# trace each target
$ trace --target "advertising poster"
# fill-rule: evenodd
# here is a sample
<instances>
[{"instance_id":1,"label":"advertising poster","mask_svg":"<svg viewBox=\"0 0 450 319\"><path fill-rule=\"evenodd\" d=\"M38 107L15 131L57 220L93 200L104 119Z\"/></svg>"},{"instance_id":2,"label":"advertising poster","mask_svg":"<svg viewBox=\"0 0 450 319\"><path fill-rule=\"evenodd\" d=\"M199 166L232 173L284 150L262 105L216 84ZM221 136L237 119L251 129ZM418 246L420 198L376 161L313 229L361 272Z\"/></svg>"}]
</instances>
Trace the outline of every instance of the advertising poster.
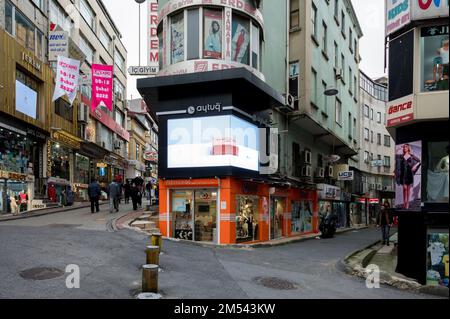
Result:
<instances>
[{"instance_id":1,"label":"advertising poster","mask_svg":"<svg viewBox=\"0 0 450 319\"><path fill-rule=\"evenodd\" d=\"M427 241L427 280L426 278L427 285L436 286L443 286L448 287L449 275L449 233L429 231Z\"/></svg>"},{"instance_id":2,"label":"advertising poster","mask_svg":"<svg viewBox=\"0 0 450 319\"><path fill-rule=\"evenodd\" d=\"M97 64L92 64L92 102L91 106L93 111L99 106L104 106L108 108L108 110L112 111L113 87L113 66Z\"/></svg>"},{"instance_id":3,"label":"advertising poster","mask_svg":"<svg viewBox=\"0 0 450 319\"><path fill-rule=\"evenodd\" d=\"M449 0L411 0L411 20L415 21L416 20L420 20L436 18L441 17L447 17L448 19L449 13Z\"/></svg>"},{"instance_id":4,"label":"advertising poster","mask_svg":"<svg viewBox=\"0 0 450 319\"><path fill-rule=\"evenodd\" d=\"M395 195L395 208L404 210L417 211L421 211L421 178L422 172L421 168L422 164L422 141L416 141L408 143L396 145L395 152L396 156L395 169L395 178L396 182Z\"/></svg>"},{"instance_id":5,"label":"advertising poster","mask_svg":"<svg viewBox=\"0 0 450 319\"><path fill-rule=\"evenodd\" d=\"M252 124L233 116L225 115L227 116L216 116L188 119L177 119L168 121L168 168L183 168L216 167L231 166L250 170L254 171L258 171L259 165L259 141L258 128Z\"/></svg>"},{"instance_id":6,"label":"advertising poster","mask_svg":"<svg viewBox=\"0 0 450 319\"><path fill-rule=\"evenodd\" d=\"M184 60L184 23L183 14L179 14L171 18L171 28L170 26L171 34L171 58L172 64L180 62Z\"/></svg>"},{"instance_id":7,"label":"advertising poster","mask_svg":"<svg viewBox=\"0 0 450 319\"><path fill-rule=\"evenodd\" d=\"M249 64L249 44L250 40L249 27L249 23L243 19L237 18L237 17L233 19L232 35L233 33L232 42L232 61L233 61L245 64Z\"/></svg>"},{"instance_id":8,"label":"advertising poster","mask_svg":"<svg viewBox=\"0 0 450 319\"><path fill-rule=\"evenodd\" d=\"M77 94L77 90L79 79L79 75L80 61L61 56L58 56L57 65L57 73L56 78L55 89L52 101L55 101L66 94L70 102L71 105L75 99Z\"/></svg>"},{"instance_id":9,"label":"advertising poster","mask_svg":"<svg viewBox=\"0 0 450 319\"><path fill-rule=\"evenodd\" d=\"M222 32L223 28L222 17L222 12L215 10L204 10L204 37L205 41L204 46L204 58L213 58L220 59L222 56Z\"/></svg>"},{"instance_id":10,"label":"advertising poster","mask_svg":"<svg viewBox=\"0 0 450 319\"><path fill-rule=\"evenodd\" d=\"M64 31L50 31L48 38L48 61L57 61L58 56L68 57L69 53L69 36L68 32Z\"/></svg>"}]
</instances>

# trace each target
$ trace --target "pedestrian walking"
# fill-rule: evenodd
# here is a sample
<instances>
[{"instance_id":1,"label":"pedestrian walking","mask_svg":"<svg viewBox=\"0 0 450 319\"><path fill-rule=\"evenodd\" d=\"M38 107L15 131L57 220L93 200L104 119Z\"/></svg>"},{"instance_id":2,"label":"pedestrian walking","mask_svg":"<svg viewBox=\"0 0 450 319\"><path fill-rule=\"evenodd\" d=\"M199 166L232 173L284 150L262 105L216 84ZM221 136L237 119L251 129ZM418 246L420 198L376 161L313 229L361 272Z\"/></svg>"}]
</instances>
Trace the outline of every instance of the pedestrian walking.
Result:
<instances>
[{"instance_id":1,"label":"pedestrian walking","mask_svg":"<svg viewBox=\"0 0 450 319\"><path fill-rule=\"evenodd\" d=\"M94 213L94 207L95 205L95 210L98 214L99 210L99 201L101 194L101 189L99 184L96 179L92 179L92 180L88 187L88 194L91 204L91 213Z\"/></svg>"},{"instance_id":2,"label":"pedestrian walking","mask_svg":"<svg viewBox=\"0 0 450 319\"><path fill-rule=\"evenodd\" d=\"M131 186L130 190L130 194L132 201L133 206L133 210L137 210L138 202L138 197L140 194L140 192L138 188L134 182Z\"/></svg>"},{"instance_id":3,"label":"pedestrian walking","mask_svg":"<svg viewBox=\"0 0 450 319\"><path fill-rule=\"evenodd\" d=\"M116 177L110 184L108 187L109 205L109 210L112 214L114 209L117 213L119 210L119 202L120 190L120 186Z\"/></svg>"},{"instance_id":4,"label":"pedestrian walking","mask_svg":"<svg viewBox=\"0 0 450 319\"><path fill-rule=\"evenodd\" d=\"M383 245L385 245L389 246L390 228L391 228L393 223L393 219L390 212L390 206L389 204L386 200L381 207L381 210L377 220L377 227L381 227Z\"/></svg>"},{"instance_id":5,"label":"pedestrian walking","mask_svg":"<svg viewBox=\"0 0 450 319\"><path fill-rule=\"evenodd\" d=\"M129 181L127 180L124 186L125 203L126 204L130 203L129 202L130 197L131 185Z\"/></svg>"}]
</instances>

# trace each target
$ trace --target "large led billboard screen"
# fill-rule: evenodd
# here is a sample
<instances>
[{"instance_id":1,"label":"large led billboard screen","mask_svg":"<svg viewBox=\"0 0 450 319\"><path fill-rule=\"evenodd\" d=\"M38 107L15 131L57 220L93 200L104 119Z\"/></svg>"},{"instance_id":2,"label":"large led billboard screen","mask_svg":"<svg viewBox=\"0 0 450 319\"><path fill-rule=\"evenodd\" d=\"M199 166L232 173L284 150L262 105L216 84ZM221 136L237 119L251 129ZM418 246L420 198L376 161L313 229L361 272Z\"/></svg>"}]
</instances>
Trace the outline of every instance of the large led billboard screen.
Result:
<instances>
[{"instance_id":1,"label":"large led billboard screen","mask_svg":"<svg viewBox=\"0 0 450 319\"><path fill-rule=\"evenodd\" d=\"M229 115L215 116L195 118L172 119L168 121L167 126L168 130L167 147L167 168L191 168L214 167L224 167L229 166L254 171L258 171L259 167L259 136L258 127L235 116Z\"/></svg>"}]
</instances>

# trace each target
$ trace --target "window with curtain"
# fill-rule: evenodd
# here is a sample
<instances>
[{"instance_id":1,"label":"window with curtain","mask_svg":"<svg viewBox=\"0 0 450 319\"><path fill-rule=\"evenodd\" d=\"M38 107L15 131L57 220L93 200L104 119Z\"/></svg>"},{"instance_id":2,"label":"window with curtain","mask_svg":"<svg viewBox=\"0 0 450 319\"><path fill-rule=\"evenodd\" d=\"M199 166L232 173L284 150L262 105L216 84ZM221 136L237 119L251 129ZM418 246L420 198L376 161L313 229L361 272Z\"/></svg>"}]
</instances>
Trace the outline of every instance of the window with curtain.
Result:
<instances>
[{"instance_id":1,"label":"window with curtain","mask_svg":"<svg viewBox=\"0 0 450 319\"><path fill-rule=\"evenodd\" d=\"M105 48L109 51L111 42L111 38L105 28L100 24L100 32L99 37L100 41Z\"/></svg>"},{"instance_id":2,"label":"window with curtain","mask_svg":"<svg viewBox=\"0 0 450 319\"><path fill-rule=\"evenodd\" d=\"M116 49L114 53L114 61L117 67L123 72L125 72L125 68L126 68L125 64L125 60L122 55L121 55L117 49Z\"/></svg>"},{"instance_id":3,"label":"window with curtain","mask_svg":"<svg viewBox=\"0 0 450 319\"><path fill-rule=\"evenodd\" d=\"M16 38L19 43L30 51L35 52L36 45L35 40L35 28L33 24L21 13L15 8L15 34Z\"/></svg>"}]
</instances>

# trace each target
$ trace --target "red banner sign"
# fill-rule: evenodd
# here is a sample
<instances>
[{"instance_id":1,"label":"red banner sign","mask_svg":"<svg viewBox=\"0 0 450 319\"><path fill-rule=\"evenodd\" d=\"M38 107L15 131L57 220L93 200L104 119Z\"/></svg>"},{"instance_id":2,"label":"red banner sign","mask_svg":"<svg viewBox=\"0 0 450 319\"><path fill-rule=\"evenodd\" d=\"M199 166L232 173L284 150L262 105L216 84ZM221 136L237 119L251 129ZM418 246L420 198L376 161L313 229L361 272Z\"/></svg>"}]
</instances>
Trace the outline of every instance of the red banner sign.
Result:
<instances>
[{"instance_id":1,"label":"red banner sign","mask_svg":"<svg viewBox=\"0 0 450 319\"><path fill-rule=\"evenodd\" d=\"M94 110L100 105L107 107L111 112L112 110L113 82L113 66L108 65L92 64L92 100L91 109Z\"/></svg>"}]
</instances>

